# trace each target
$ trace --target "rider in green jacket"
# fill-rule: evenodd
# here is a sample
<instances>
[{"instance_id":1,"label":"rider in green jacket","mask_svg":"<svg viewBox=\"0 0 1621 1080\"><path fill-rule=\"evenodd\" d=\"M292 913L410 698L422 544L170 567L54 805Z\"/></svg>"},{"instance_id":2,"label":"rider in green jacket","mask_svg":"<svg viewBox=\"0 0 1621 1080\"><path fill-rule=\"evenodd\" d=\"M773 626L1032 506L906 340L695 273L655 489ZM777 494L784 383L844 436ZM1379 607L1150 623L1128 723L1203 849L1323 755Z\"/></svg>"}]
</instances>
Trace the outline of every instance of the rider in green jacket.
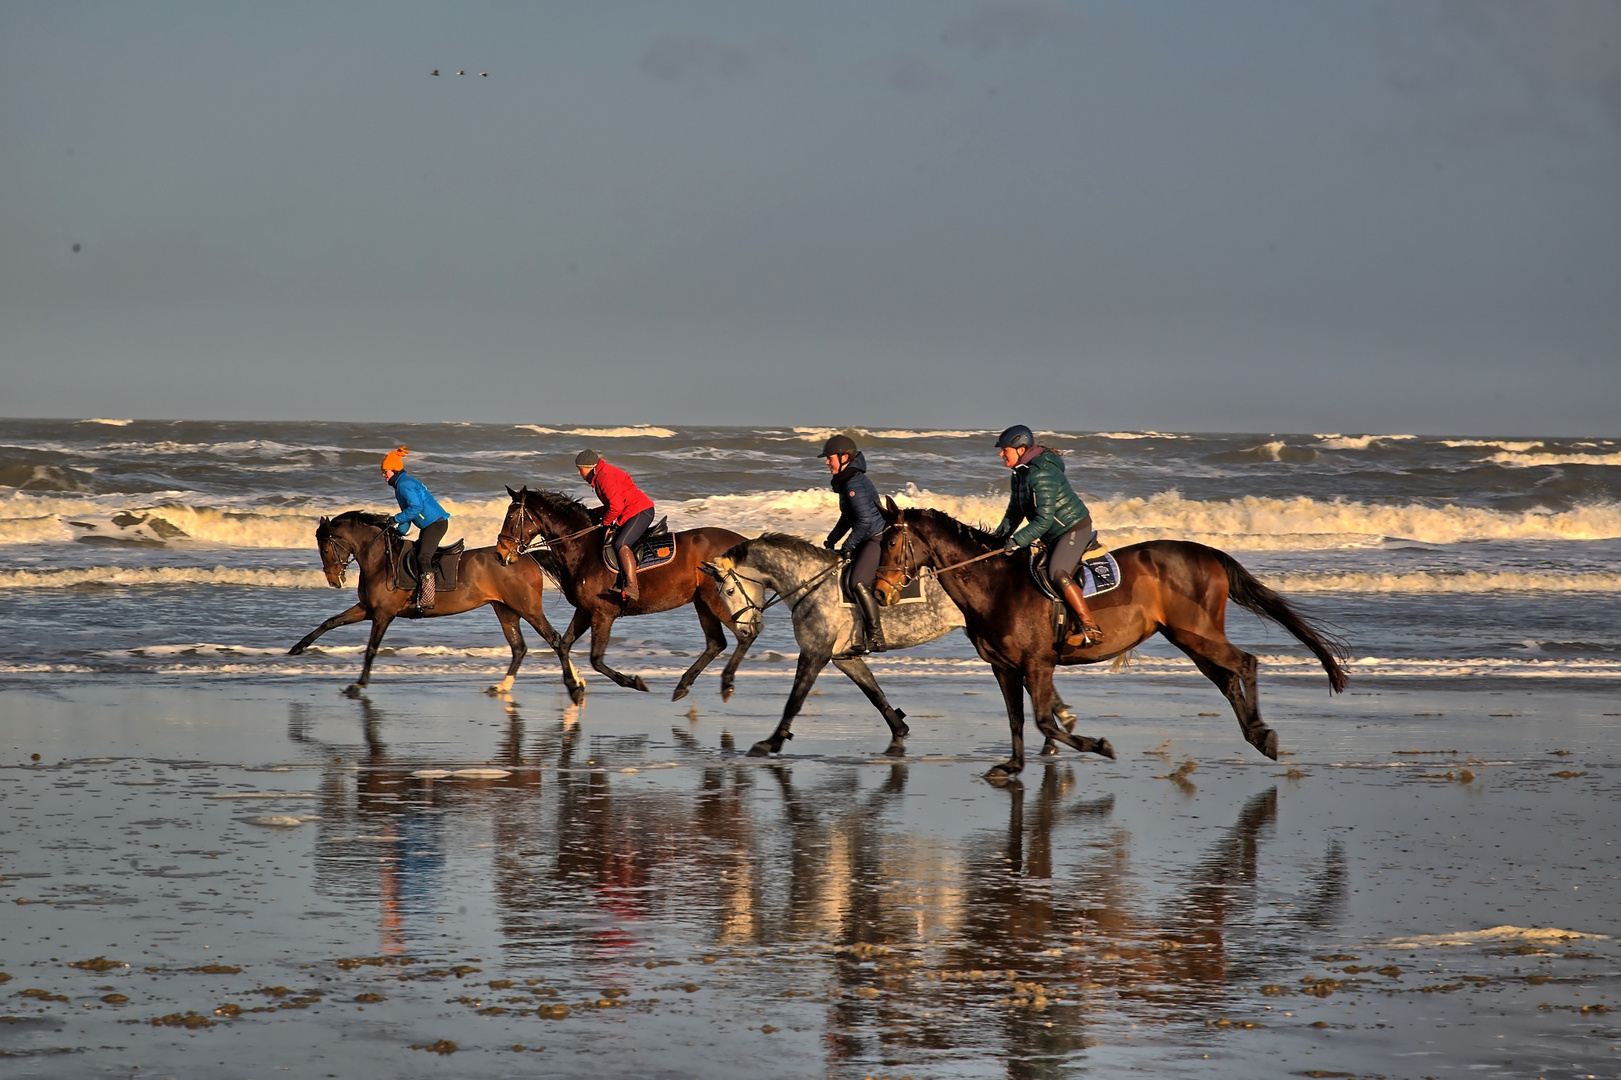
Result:
<instances>
[{"instance_id":1,"label":"rider in green jacket","mask_svg":"<svg viewBox=\"0 0 1621 1080\"><path fill-rule=\"evenodd\" d=\"M1103 639L1105 635L1093 619L1082 593L1082 585L1072 576L1096 535L1089 509L1069 484L1061 457L1050 449L1036 443L1030 428L1019 424L1004 431L996 444L1004 464L1013 470L1011 497L1004 517L994 534L1008 539L1003 552L1010 555L1038 540L1046 541L1052 550L1048 568L1049 579L1077 617L1081 628L1065 640L1068 645L1081 648Z\"/></svg>"}]
</instances>

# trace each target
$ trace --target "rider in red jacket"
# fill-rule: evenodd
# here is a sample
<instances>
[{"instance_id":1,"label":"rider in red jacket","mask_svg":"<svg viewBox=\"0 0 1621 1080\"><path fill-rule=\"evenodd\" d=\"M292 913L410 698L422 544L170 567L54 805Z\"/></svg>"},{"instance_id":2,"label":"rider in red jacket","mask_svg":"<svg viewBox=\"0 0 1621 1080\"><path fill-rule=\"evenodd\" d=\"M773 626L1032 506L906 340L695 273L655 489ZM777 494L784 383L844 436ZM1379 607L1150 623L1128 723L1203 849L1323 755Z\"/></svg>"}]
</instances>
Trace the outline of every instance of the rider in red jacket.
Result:
<instances>
[{"instance_id":1,"label":"rider in red jacket","mask_svg":"<svg viewBox=\"0 0 1621 1080\"><path fill-rule=\"evenodd\" d=\"M612 542L618 553L621 575L618 587L627 603L639 600L639 589L632 547L644 534L654 519L655 503L639 489L627 473L602 459L595 452L588 449L576 456L576 467L581 477L591 485L604 506L603 524L611 529L617 529Z\"/></svg>"}]
</instances>

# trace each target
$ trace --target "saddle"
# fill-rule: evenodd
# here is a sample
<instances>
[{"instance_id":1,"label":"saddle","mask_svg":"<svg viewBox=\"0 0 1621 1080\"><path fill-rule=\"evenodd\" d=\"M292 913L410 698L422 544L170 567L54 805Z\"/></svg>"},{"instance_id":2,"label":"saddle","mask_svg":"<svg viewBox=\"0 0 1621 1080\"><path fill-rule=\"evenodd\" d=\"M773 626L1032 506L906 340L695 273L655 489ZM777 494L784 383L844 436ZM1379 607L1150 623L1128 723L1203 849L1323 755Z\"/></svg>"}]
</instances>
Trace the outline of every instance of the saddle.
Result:
<instances>
[{"instance_id":1,"label":"saddle","mask_svg":"<svg viewBox=\"0 0 1621 1080\"><path fill-rule=\"evenodd\" d=\"M650 527L633 547L638 572L668 563L674 558L676 547L674 535L668 530L667 517L663 517ZM612 534L605 534L603 542L603 560L608 567L617 574L621 569L617 551L611 540Z\"/></svg>"},{"instance_id":2,"label":"saddle","mask_svg":"<svg viewBox=\"0 0 1621 1080\"><path fill-rule=\"evenodd\" d=\"M394 588L407 591L415 591L418 584L415 555L416 541L400 538L396 535L391 539L390 550ZM459 539L453 544L440 546L435 554L433 564L435 575L436 589L442 592L456 589L459 578L459 563L465 548L464 539Z\"/></svg>"},{"instance_id":3,"label":"saddle","mask_svg":"<svg viewBox=\"0 0 1621 1080\"><path fill-rule=\"evenodd\" d=\"M839 574L842 605L854 608L857 604L851 579L854 560L849 558L842 558ZM923 575L918 575L906 584L895 603L919 603L927 601L923 591Z\"/></svg>"},{"instance_id":4,"label":"saddle","mask_svg":"<svg viewBox=\"0 0 1621 1080\"><path fill-rule=\"evenodd\" d=\"M1078 622L1061 596L1053 589L1048 574L1052 548L1039 541L1032 546L1030 570L1033 583L1051 603L1052 630L1055 641L1062 642L1065 637L1079 629ZM1084 554L1077 570L1081 583L1083 596L1088 598L1111 591L1119 586L1121 580L1118 564L1113 555L1094 536L1092 542Z\"/></svg>"}]
</instances>

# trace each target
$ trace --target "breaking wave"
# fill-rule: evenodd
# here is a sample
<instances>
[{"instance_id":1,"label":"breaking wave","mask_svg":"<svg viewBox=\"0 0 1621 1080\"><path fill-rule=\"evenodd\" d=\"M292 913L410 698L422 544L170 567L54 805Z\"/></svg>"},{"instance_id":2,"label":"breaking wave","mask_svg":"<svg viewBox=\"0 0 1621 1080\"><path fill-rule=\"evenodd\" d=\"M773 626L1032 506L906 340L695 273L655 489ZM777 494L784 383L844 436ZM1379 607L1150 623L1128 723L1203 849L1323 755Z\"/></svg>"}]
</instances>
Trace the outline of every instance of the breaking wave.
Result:
<instances>
[{"instance_id":1,"label":"breaking wave","mask_svg":"<svg viewBox=\"0 0 1621 1080\"><path fill-rule=\"evenodd\" d=\"M1320 447L1328 449L1364 450L1386 442L1394 442L1417 439L1413 434L1402 434L1346 436L1337 434L1323 434L1316 436L1322 440Z\"/></svg>"},{"instance_id":2,"label":"breaking wave","mask_svg":"<svg viewBox=\"0 0 1621 1080\"><path fill-rule=\"evenodd\" d=\"M1561 573L1460 571L1452 572L1290 574L1265 574L1266 584L1284 593L1308 593L1467 594L1509 592L1561 593L1621 593L1621 573Z\"/></svg>"},{"instance_id":3,"label":"breaking wave","mask_svg":"<svg viewBox=\"0 0 1621 1080\"><path fill-rule=\"evenodd\" d=\"M1501 465L1526 468L1565 465L1621 466L1621 452L1604 454L1500 452L1491 456L1490 461Z\"/></svg>"},{"instance_id":4,"label":"breaking wave","mask_svg":"<svg viewBox=\"0 0 1621 1080\"><path fill-rule=\"evenodd\" d=\"M647 425L640 425L617 427L592 427L556 428L537 425L514 425L515 430L524 430L539 434L567 435L597 438L616 438L649 437L665 438L674 437L677 433L672 429Z\"/></svg>"},{"instance_id":5,"label":"breaking wave","mask_svg":"<svg viewBox=\"0 0 1621 1080\"><path fill-rule=\"evenodd\" d=\"M85 424L93 424L120 427L127 426L133 423L133 419L97 418L88 418L78 421L78 423Z\"/></svg>"}]
</instances>

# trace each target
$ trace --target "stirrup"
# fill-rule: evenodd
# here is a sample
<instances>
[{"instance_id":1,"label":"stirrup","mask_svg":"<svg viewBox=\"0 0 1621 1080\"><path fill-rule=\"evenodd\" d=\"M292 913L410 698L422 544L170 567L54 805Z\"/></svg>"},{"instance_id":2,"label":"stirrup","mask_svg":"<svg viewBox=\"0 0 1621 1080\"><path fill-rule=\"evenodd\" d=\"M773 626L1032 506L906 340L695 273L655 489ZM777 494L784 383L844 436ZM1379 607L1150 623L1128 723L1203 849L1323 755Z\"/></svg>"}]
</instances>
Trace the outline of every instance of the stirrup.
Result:
<instances>
[{"instance_id":1,"label":"stirrup","mask_svg":"<svg viewBox=\"0 0 1621 1080\"><path fill-rule=\"evenodd\" d=\"M1094 624L1083 623L1076 631L1066 637L1065 643L1072 647L1087 647L1103 640L1106 636L1103 630Z\"/></svg>"}]
</instances>

